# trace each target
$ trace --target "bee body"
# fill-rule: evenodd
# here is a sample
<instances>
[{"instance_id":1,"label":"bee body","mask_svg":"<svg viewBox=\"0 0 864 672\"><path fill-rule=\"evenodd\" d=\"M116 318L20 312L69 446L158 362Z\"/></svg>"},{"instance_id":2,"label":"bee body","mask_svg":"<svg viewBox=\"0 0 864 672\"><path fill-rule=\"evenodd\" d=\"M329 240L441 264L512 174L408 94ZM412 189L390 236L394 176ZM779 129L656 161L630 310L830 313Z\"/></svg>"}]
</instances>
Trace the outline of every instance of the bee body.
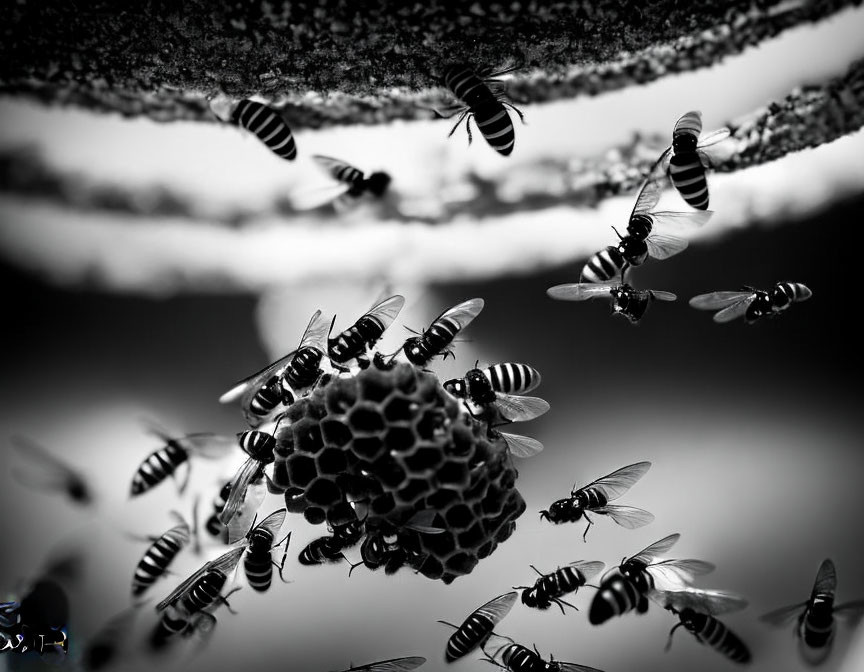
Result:
<instances>
[{"instance_id":1,"label":"bee body","mask_svg":"<svg viewBox=\"0 0 864 672\"><path fill-rule=\"evenodd\" d=\"M456 335L463 329L477 316L484 306L483 299L470 299L444 312L419 336L407 339L403 347L405 355L410 362L420 367L424 367L437 355L444 353L445 358L449 352L447 348L453 341Z\"/></svg>"},{"instance_id":2,"label":"bee body","mask_svg":"<svg viewBox=\"0 0 864 672\"><path fill-rule=\"evenodd\" d=\"M647 594L654 586L653 578L646 571L635 571L632 567L628 574L624 574L623 569L619 572L614 573L602 582L592 602L589 613L589 621L595 625L602 624L614 616L620 616L635 609L639 613L645 613L648 608Z\"/></svg>"},{"instance_id":3,"label":"bee body","mask_svg":"<svg viewBox=\"0 0 864 672\"><path fill-rule=\"evenodd\" d=\"M609 281L618 276L627 263L618 247L610 246L593 255L586 264L581 273L581 281L588 283L604 283Z\"/></svg>"},{"instance_id":4,"label":"bee body","mask_svg":"<svg viewBox=\"0 0 864 672\"><path fill-rule=\"evenodd\" d=\"M157 579L163 575L176 556L190 540L190 528L185 522L167 531L153 542L139 562L136 568L132 584L132 594L137 597L144 593Z\"/></svg>"},{"instance_id":5,"label":"bee body","mask_svg":"<svg viewBox=\"0 0 864 672\"><path fill-rule=\"evenodd\" d=\"M312 385L321 374L320 367L324 354L321 350L313 346L306 346L298 350L283 374L282 380L290 386L286 389L284 383L282 387L283 395L293 401L293 396L291 390L301 389Z\"/></svg>"},{"instance_id":6,"label":"bee body","mask_svg":"<svg viewBox=\"0 0 864 672\"><path fill-rule=\"evenodd\" d=\"M515 143L515 133L513 124L501 99L503 94L496 94L466 65L459 64L450 66L444 72L444 83L467 107L467 111L463 112L462 117L469 119L473 117L481 133L493 149L503 156L509 155L512 151ZM461 117L456 126L463 121Z\"/></svg>"},{"instance_id":7,"label":"bee body","mask_svg":"<svg viewBox=\"0 0 864 672\"><path fill-rule=\"evenodd\" d=\"M218 537L222 539L224 543L227 543L227 527L219 520L219 515L223 510L231 491L232 482L228 481L221 489L218 495L214 498L213 505L213 512L209 517L205 524L205 528L211 536Z\"/></svg>"},{"instance_id":8,"label":"bee body","mask_svg":"<svg viewBox=\"0 0 864 672\"><path fill-rule=\"evenodd\" d=\"M588 579L603 570L604 564L600 562L585 562L581 561L558 569L548 574L543 574L532 565L533 569L540 575L532 587L524 587L521 599L526 606L543 610L547 609L554 603L558 605L564 614L564 606L574 606L560 599L565 595L576 591L587 583Z\"/></svg>"},{"instance_id":9,"label":"bee body","mask_svg":"<svg viewBox=\"0 0 864 672\"><path fill-rule=\"evenodd\" d=\"M236 104L231 118L233 122L256 135L272 152L281 158L288 160L295 160L297 153L296 144L289 126L282 116L276 111L261 103L245 99Z\"/></svg>"},{"instance_id":10,"label":"bee body","mask_svg":"<svg viewBox=\"0 0 864 672\"><path fill-rule=\"evenodd\" d=\"M404 298L400 295L394 295L379 302L360 318L350 327L342 332L334 339L328 339L328 355L332 362L343 364L349 361L360 357L380 340L386 330L393 322L404 305Z\"/></svg>"},{"instance_id":11,"label":"bee body","mask_svg":"<svg viewBox=\"0 0 864 672\"><path fill-rule=\"evenodd\" d=\"M794 303L805 301L812 296L812 291L803 283L783 281L777 283L767 290L745 287L738 291L721 291L699 295L690 299L690 305L701 310L717 310L712 319L719 323L726 323L742 316L747 324L751 324L764 317L774 317L786 311Z\"/></svg>"},{"instance_id":12,"label":"bee body","mask_svg":"<svg viewBox=\"0 0 864 672\"><path fill-rule=\"evenodd\" d=\"M812 596L812 602L802 619L799 631L802 641L812 649L821 649L831 645L835 630L834 607L834 595L827 592L822 592Z\"/></svg>"},{"instance_id":13,"label":"bee body","mask_svg":"<svg viewBox=\"0 0 864 672\"><path fill-rule=\"evenodd\" d=\"M750 661L751 655L747 646L736 634L714 616L697 612L691 609L685 609L678 613L681 624L696 637L698 641L714 649L731 660L738 663L746 663Z\"/></svg>"},{"instance_id":14,"label":"bee body","mask_svg":"<svg viewBox=\"0 0 864 672\"><path fill-rule=\"evenodd\" d=\"M238 435L239 443L242 449L252 458L258 461L268 463L274 461L274 457L273 452L276 446L276 441L273 435L263 431L255 430L247 430Z\"/></svg>"},{"instance_id":15,"label":"bee body","mask_svg":"<svg viewBox=\"0 0 864 672\"><path fill-rule=\"evenodd\" d=\"M257 391L251 401L249 408L250 412L257 416L266 416L281 403L286 396L284 390L280 384L280 379L274 376Z\"/></svg>"},{"instance_id":16,"label":"bee body","mask_svg":"<svg viewBox=\"0 0 864 672\"><path fill-rule=\"evenodd\" d=\"M189 459L189 453L173 439L168 441L164 447L152 453L143 461L134 475L131 487L131 494L135 496L143 493L160 483L175 472L178 467Z\"/></svg>"}]
</instances>

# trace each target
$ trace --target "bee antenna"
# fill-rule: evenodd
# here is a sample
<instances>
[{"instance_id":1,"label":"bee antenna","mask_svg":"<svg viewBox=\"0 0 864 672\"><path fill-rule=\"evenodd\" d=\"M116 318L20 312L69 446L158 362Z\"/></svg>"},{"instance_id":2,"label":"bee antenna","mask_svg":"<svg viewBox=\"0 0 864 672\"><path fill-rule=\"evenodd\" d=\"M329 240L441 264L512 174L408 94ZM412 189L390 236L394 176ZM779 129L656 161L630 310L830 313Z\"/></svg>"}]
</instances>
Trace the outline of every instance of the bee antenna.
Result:
<instances>
[{"instance_id":1,"label":"bee antenna","mask_svg":"<svg viewBox=\"0 0 864 672\"><path fill-rule=\"evenodd\" d=\"M670 631L664 651L668 652L671 648L673 637L675 630L684 624L680 622L675 624Z\"/></svg>"}]
</instances>

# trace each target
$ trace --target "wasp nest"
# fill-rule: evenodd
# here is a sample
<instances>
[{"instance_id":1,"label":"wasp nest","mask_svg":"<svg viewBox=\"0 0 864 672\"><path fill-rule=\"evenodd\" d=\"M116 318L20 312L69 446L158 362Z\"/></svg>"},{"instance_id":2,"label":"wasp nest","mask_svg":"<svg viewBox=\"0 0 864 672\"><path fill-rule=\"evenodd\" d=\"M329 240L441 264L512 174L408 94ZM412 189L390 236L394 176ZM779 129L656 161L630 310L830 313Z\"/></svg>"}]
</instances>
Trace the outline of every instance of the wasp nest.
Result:
<instances>
[{"instance_id":1,"label":"wasp nest","mask_svg":"<svg viewBox=\"0 0 864 672\"><path fill-rule=\"evenodd\" d=\"M445 392L436 376L402 363L389 370L371 367L354 376L333 377L307 397L291 405L276 434L277 443L273 482L284 490L288 510L303 514L311 524L343 525L357 519L356 507L366 509L365 525L368 529L385 530L396 536L409 564L426 576L448 583L458 576L467 574L513 532L515 521L525 510L525 503L515 486L517 473L503 438L490 434L487 425L466 414L459 402ZM419 512L435 512L434 526L444 532L412 529L405 523Z\"/></svg>"}]
</instances>

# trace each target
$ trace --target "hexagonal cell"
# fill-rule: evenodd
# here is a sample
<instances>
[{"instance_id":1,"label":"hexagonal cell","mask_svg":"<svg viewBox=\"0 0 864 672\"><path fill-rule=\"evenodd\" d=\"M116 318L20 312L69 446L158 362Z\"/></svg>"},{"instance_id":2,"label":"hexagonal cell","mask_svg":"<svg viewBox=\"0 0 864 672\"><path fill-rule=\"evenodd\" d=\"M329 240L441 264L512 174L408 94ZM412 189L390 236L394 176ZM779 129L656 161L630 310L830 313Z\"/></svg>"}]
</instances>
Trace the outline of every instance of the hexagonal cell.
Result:
<instances>
[{"instance_id":1,"label":"hexagonal cell","mask_svg":"<svg viewBox=\"0 0 864 672\"><path fill-rule=\"evenodd\" d=\"M384 403L384 417L390 422L412 422L420 407L418 403L412 399L397 395L393 395Z\"/></svg>"},{"instance_id":2,"label":"hexagonal cell","mask_svg":"<svg viewBox=\"0 0 864 672\"><path fill-rule=\"evenodd\" d=\"M429 554L420 567L419 570L424 576L433 580L441 579L444 571L444 568L442 564L438 559Z\"/></svg>"},{"instance_id":3,"label":"hexagonal cell","mask_svg":"<svg viewBox=\"0 0 864 672\"><path fill-rule=\"evenodd\" d=\"M503 510L507 501L507 495L505 491L497 490L490 488L486 495L482 501L482 506L484 514L492 516L498 516Z\"/></svg>"},{"instance_id":4,"label":"hexagonal cell","mask_svg":"<svg viewBox=\"0 0 864 672\"><path fill-rule=\"evenodd\" d=\"M338 474L336 481L337 484L350 501L358 501L370 499L381 494L383 491L380 484L374 479L359 475L348 473Z\"/></svg>"},{"instance_id":5,"label":"hexagonal cell","mask_svg":"<svg viewBox=\"0 0 864 672\"><path fill-rule=\"evenodd\" d=\"M484 543L487 540L486 533L482 524L478 521L468 530L458 535L457 540L458 545L464 549L473 549L478 547Z\"/></svg>"},{"instance_id":6,"label":"hexagonal cell","mask_svg":"<svg viewBox=\"0 0 864 672\"><path fill-rule=\"evenodd\" d=\"M515 529L515 523L511 522L500 529L496 535L495 538L498 543L504 543L512 534Z\"/></svg>"},{"instance_id":7,"label":"hexagonal cell","mask_svg":"<svg viewBox=\"0 0 864 672\"><path fill-rule=\"evenodd\" d=\"M294 436L294 444L295 450L305 452L311 454L315 454L323 448L323 442L320 425L315 421L307 417L299 420L291 426Z\"/></svg>"},{"instance_id":8,"label":"hexagonal cell","mask_svg":"<svg viewBox=\"0 0 864 672\"><path fill-rule=\"evenodd\" d=\"M485 476L481 473L477 480L463 492L463 497L467 500L478 500L485 496L487 490L490 486Z\"/></svg>"},{"instance_id":9,"label":"hexagonal cell","mask_svg":"<svg viewBox=\"0 0 864 672\"><path fill-rule=\"evenodd\" d=\"M376 403L383 402L393 391L395 382L392 375L375 369L368 369L357 376L357 381L360 393L362 399Z\"/></svg>"},{"instance_id":10,"label":"hexagonal cell","mask_svg":"<svg viewBox=\"0 0 864 672\"><path fill-rule=\"evenodd\" d=\"M277 459L274 463L271 480L271 487L274 488L284 490L290 487L290 479L287 469L287 465L284 459Z\"/></svg>"},{"instance_id":11,"label":"hexagonal cell","mask_svg":"<svg viewBox=\"0 0 864 672\"><path fill-rule=\"evenodd\" d=\"M439 483L450 487L461 488L465 487L469 480L469 473L467 465L462 462L455 462L449 461L437 470L436 476Z\"/></svg>"},{"instance_id":12,"label":"hexagonal cell","mask_svg":"<svg viewBox=\"0 0 864 672\"><path fill-rule=\"evenodd\" d=\"M413 453L404 457L403 462L407 469L411 472L416 474L429 472L435 469L444 459L443 451L438 446L432 445L426 445L416 448Z\"/></svg>"},{"instance_id":13,"label":"hexagonal cell","mask_svg":"<svg viewBox=\"0 0 864 672\"><path fill-rule=\"evenodd\" d=\"M452 553L456 548L456 540L452 533L448 532L432 535L421 535L423 549L430 553L440 557L446 556Z\"/></svg>"},{"instance_id":14,"label":"hexagonal cell","mask_svg":"<svg viewBox=\"0 0 864 672\"><path fill-rule=\"evenodd\" d=\"M353 381L346 381L338 379L330 384L326 389L325 398L325 407L330 414L337 415L342 415L346 413L353 407L357 400L357 393Z\"/></svg>"},{"instance_id":15,"label":"hexagonal cell","mask_svg":"<svg viewBox=\"0 0 864 672\"><path fill-rule=\"evenodd\" d=\"M407 478L407 474L398 463L386 457L378 461L373 466L373 474L385 488L394 490L403 486Z\"/></svg>"},{"instance_id":16,"label":"hexagonal cell","mask_svg":"<svg viewBox=\"0 0 864 672\"><path fill-rule=\"evenodd\" d=\"M490 555L496 547L495 541L488 541L480 547L477 551L477 555L478 559L484 559Z\"/></svg>"},{"instance_id":17,"label":"hexagonal cell","mask_svg":"<svg viewBox=\"0 0 864 672\"><path fill-rule=\"evenodd\" d=\"M409 364L401 364L393 371L394 382L394 386L403 393L412 396L417 389L418 383L418 376L423 376L432 375L420 372L413 366Z\"/></svg>"},{"instance_id":18,"label":"hexagonal cell","mask_svg":"<svg viewBox=\"0 0 864 672\"><path fill-rule=\"evenodd\" d=\"M477 564L478 560L476 556L464 552L460 552L449 557L445 562L446 569L455 574L467 574L471 572Z\"/></svg>"},{"instance_id":19,"label":"hexagonal cell","mask_svg":"<svg viewBox=\"0 0 864 672\"><path fill-rule=\"evenodd\" d=\"M326 515L324 510L315 506L309 506L304 510L303 514L305 518L310 524L317 525L323 523L326 519Z\"/></svg>"},{"instance_id":20,"label":"hexagonal cell","mask_svg":"<svg viewBox=\"0 0 864 672\"><path fill-rule=\"evenodd\" d=\"M441 512L455 502L459 501L460 497L459 493L451 489L445 488L440 488L426 498L426 507Z\"/></svg>"},{"instance_id":21,"label":"hexagonal cell","mask_svg":"<svg viewBox=\"0 0 864 672\"><path fill-rule=\"evenodd\" d=\"M368 434L373 434L381 431L385 428L386 424L378 407L372 404L361 402L354 406L348 414L348 424L355 436L359 433Z\"/></svg>"},{"instance_id":22,"label":"hexagonal cell","mask_svg":"<svg viewBox=\"0 0 864 672\"><path fill-rule=\"evenodd\" d=\"M305 496L303 489L291 488L285 492L285 502L287 511L294 514L303 513L305 509L309 506L309 503Z\"/></svg>"},{"instance_id":23,"label":"hexagonal cell","mask_svg":"<svg viewBox=\"0 0 864 672\"><path fill-rule=\"evenodd\" d=\"M383 440L376 436L362 437L355 438L351 444L351 450L358 458L372 462L380 458L385 452Z\"/></svg>"},{"instance_id":24,"label":"hexagonal cell","mask_svg":"<svg viewBox=\"0 0 864 672\"><path fill-rule=\"evenodd\" d=\"M342 421L331 418L321 421L321 431L323 439L329 446L341 447L345 446L352 439L352 434L349 428Z\"/></svg>"},{"instance_id":25,"label":"hexagonal cell","mask_svg":"<svg viewBox=\"0 0 864 672\"><path fill-rule=\"evenodd\" d=\"M319 477L312 482L306 489L306 497L312 504L316 504L324 508L332 506L343 499L343 493L333 480L323 477Z\"/></svg>"},{"instance_id":26,"label":"hexagonal cell","mask_svg":"<svg viewBox=\"0 0 864 672\"><path fill-rule=\"evenodd\" d=\"M408 505L413 504L428 493L431 487L428 481L424 479L410 479L406 485L397 491L395 497L400 503Z\"/></svg>"},{"instance_id":27,"label":"hexagonal cell","mask_svg":"<svg viewBox=\"0 0 864 672\"><path fill-rule=\"evenodd\" d=\"M468 457L475 451L476 441L474 434L471 429L463 424L453 423L451 433L451 441L447 446L447 455Z\"/></svg>"},{"instance_id":28,"label":"hexagonal cell","mask_svg":"<svg viewBox=\"0 0 864 672\"><path fill-rule=\"evenodd\" d=\"M327 520L329 525L334 526L344 525L357 520L357 515L353 507L347 502L342 501L331 508L327 512Z\"/></svg>"},{"instance_id":29,"label":"hexagonal cell","mask_svg":"<svg viewBox=\"0 0 864 672\"><path fill-rule=\"evenodd\" d=\"M345 452L338 448L327 448L317 455L316 461L319 473L324 474L332 474L334 475L342 473L347 467L347 457Z\"/></svg>"},{"instance_id":30,"label":"hexagonal cell","mask_svg":"<svg viewBox=\"0 0 864 672\"><path fill-rule=\"evenodd\" d=\"M318 474L314 459L308 456L295 453L288 458L286 462L289 479L291 484L304 489Z\"/></svg>"},{"instance_id":31,"label":"hexagonal cell","mask_svg":"<svg viewBox=\"0 0 864 672\"><path fill-rule=\"evenodd\" d=\"M421 418L416 424L416 430L418 435L425 441L439 441L445 437L450 423L447 419L445 413L439 408L432 408L424 412Z\"/></svg>"},{"instance_id":32,"label":"hexagonal cell","mask_svg":"<svg viewBox=\"0 0 864 672\"><path fill-rule=\"evenodd\" d=\"M385 493L372 500L371 507L372 512L376 515L383 516L388 514L396 508L396 504L392 494L388 493Z\"/></svg>"},{"instance_id":33,"label":"hexagonal cell","mask_svg":"<svg viewBox=\"0 0 864 672\"><path fill-rule=\"evenodd\" d=\"M445 518L448 528L454 530L464 530L473 524L475 520L474 514L471 510L465 503L458 503L450 508L445 514Z\"/></svg>"},{"instance_id":34,"label":"hexagonal cell","mask_svg":"<svg viewBox=\"0 0 864 672\"><path fill-rule=\"evenodd\" d=\"M384 445L388 451L405 452L413 448L417 440L417 437L413 428L409 426L390 426L387 430L384 436Z\"/></svg>"}]
</instances>

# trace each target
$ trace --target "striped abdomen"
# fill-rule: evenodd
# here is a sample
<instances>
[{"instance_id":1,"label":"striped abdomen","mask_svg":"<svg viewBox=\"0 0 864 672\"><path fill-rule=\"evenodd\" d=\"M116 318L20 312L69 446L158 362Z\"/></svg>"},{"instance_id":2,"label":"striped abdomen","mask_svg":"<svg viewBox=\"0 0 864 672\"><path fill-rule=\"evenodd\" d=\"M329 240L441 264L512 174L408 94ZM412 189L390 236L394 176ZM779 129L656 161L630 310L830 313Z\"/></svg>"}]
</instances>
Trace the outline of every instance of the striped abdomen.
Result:
<instances>
[{"instance_id":1,"label":"striped abdomen","mask_svg":"<svg viewBox=\"0 0 864 672\"><path fill-rule=\"evenodd\" d=\"M751 658L750 651L744 642L733 632L728 627L712 616L694 612L690 610L684 610L679 616L681 621L688 630L695 635L700 642L714 649L734 662L743 663L749 662Z\"/></svg>"},{"instance_id":2,"label":"striped abdomen","mask_svg":"<svg viewBox=\"0 0 864 672\"><path fill-rule=\"evenodd\" d=\"M581 275L581 281L591 283L601 283L606 282L618 276L621 272L627 262L617 247L610 246L592 256L583 268Z\"/></svg>"},{"instance_id":3,"label":"striped abdomen","mask_svg":"<svg viewBox=\"0 0 864 672\"><path fill-rule=\"evenodd\" d=\"M590 510L605 506L608 502L608 500L604 493L598 489L589 487L578 491L576 498L579 505L584 509Z\"/></svg>"},{"instance_id":4,"label":"striped abdomen","mask_svg":"<svg viewBox=\"0 0 864 672\"><path fill-rule=\"evenodd\" d=\"M540 593L551 598L556 598L577 590L585 584L585 578L578 569L571 567L563 567L550 574L545 575L539 578L536 583Z\"/></svg>"},{"instance_id":5,"label":"striped abdomen","mask_svg":"<svg viewBox=\"0 0 864 672\"><path fill-rule=\"evenodd\" d=\"M776 284L772 289L771 294L772 312L777 313L784 311L793 303L802 301L810 298L812 294L811 290L802 283L784 282Z\"/></svg>"},{"instance_id":6,"label":"striped abdomen","mask_svg":"<svg viewBox=\"0 0 864 672\"><path fill-rule=\"evenodd\" d=\"M512 672L537 672L544 669L544 663L535 652L519 644L511 643L505 647L501 655L501 659L506 669Z\"/></svg>"},{"instance_id":7,"label":"striped abdomen","mask_svg":"<svg viewBox=\"0 0 864 672\"><path fill-rule=\"evenodd\" d=\"M266 463L274 461L275 457L273 453L276 446L276 441L273 435L263 431L255 430L246 430L240 434L238 439L240 447L251 457L259 461Z\"/></svg>"},{"instance_id":8,"label":"striped abdomen","mask_svg":"<svg viewBox=\"0 0 864 672\"><path fill-rule=\"evenodd\" d=\"M334 339L328 339L328 351L330 359L337 363L343 363L362 355L368 347L370 347L380 339L385 329L383 324L375 317L368 315L364 315L353 325L341 333Z\"/></svg>"},{"instance_id":9,"label":"striped abdomen","mask_svg":"<svg viewBox=\"0 0 864 672\"><path fill-rule=\"evenodd\" d=\"M185 450L173 442L168 442L165 446L149 455L139 467L133 478L131 489L131 496L139 495L158 484L173 473L179 465L188 460L189 456Z\"/></svg>"},{"instance_id":10,"label":"striped abdomen","mask_svg":"<svg viewBox=\"0 0 864 672\"><path fill-rule=\"evenodd\" d=\"M709 200L708 186L704 167L701 162L699 155L694 151L675 152L670 159L669 168L669 176L672 183L687 203L696 209L704 210L708 208Z\"/></svg>"},{"instance_id":11,"label":"striped abdomen","mask_svg":"<svg viewBox=\"0 0 864 672\"><path fill-rule=\"evenodd\" d=\"M172 636L182 633L189 625L189 619L173 606L164 611L159 623L153 633L150 641L152 648L157 649L165 645Z\"/></svg>"},{"instance_id":12,"label":"striped abdomen","mask_svg":"<svg viewBox=\"0 0 864 672\"><path fill-rule=\"evenodd\" d=\"M313 384L317 379L320 373L320 365L323 355L321 351L314 347L307 346L298 350L283 374L284 379L294 390L307 387Z\"/></svg>"},{"instance_id":13,"label":"striped abdomen","mask_svg":"<svg viewBox=\"0 0 864 672\"><path fill-rule=\"evenodd\" d=\"M464 623L453 633L448 641L445 653L447 661L451 662L465 655L476 647L484 644L493 630L495 625L492 619L484 613L482 609L478 609L468 617Z\"/></svg>"},{"instance_id":14,"label":"striped abdomen","mask_svg":"<svg viewBox=\"0 0 864 672\"><path fill-rule=\"evenodd\" d=\"M520 394L529 391L538 385L540 381L540 375L538 371L529 366L519 363L500 363L487 368L483 372L495 391L507 394Z\"/></svg>"},{"instance_id":15,"label":"striped abdomen","mask_svg":"<svg viewBox=\"0 0 864 672\"><path fill-rule=\"evenodd\" d=\"M223 510L231 491L232 482L228 481L222 488L213 502L213 507L214 511L208 519L205 525L206 530L211 536L218 537L224 536L228 528L219 520L219 515Z\"/></svg>"},{"instance_id":16,"label":"striped abdomen","mask_svg":"<svg viewBox=\"0 0 864 672\"><path fill-rule=\"evenodd\" d=\"M188 525L181 524L164 533L150 546L138 564L133 577L132 588L133 596L141 595L163 574L179 552L190 541L190 531Z\"/></svg>"},{"instance_id":17,"label":"striped abdomen","mask_svg":"<svg viewBox=\"0 0 864 672\"><path fill-rule=\"evenodd\" d=\"M261 592L266 591L271 585L273 569L271 554L271 549L274 541L273 536L267 529L254 529L250 535L249 542L249 548L244 557L244 568L248 583L252 589Z\"/></svg>"},{"instance_id":18,"label":"striped abdomen","mask_svg":"<svg viewBox=\"0 0 864 672\"><path fill-rule=\"evenodd\" d=\"M256 135L272 151L278 156L287 160L293 160L297 154L296 144L288 124L280 114L263 104L248 100L242 100L238 104L233 114L233 121Z\"/></svg>"},{"instance_id":19,"label":"striped abdomen","mask_svg":"<svg viewBox=\"0 0 864 672\"><path fill-rule=\"evenodd\" d=\"M495 96L485 83L466 66L456 65L448 68L445 72L444 79L445 83L459 99L466 103L474 117L480 131L492 147L502 155L508 155L512 152L515 142L515 133L513 124L504 106Z\"/></svg>"},{"instance_id":20,"label":"striped abdomen","mask_svg":"<svg viewBox=\"0 0 864 672\"><path fill-rule=\"evenodd\" d=\"M647 573L642 572L645 578L633 580L620 574L615 574L603 582L594 597L589 612L589 623L596 625L601 624L613 617L622 615L634 609L638 609L640 613L647 610L647 601L645 594L653 585L653 581Z\"/></svg>"},{"instance_id":21,"label":"striped abdomen","mask_svg":"<svg viewBox=\"0 0 864 672\"><path fill-rule=\"evenodd\" d=\"M304 565L315 565L327 562L339 561L343 558L341 545L331 536L322 536L312 541L303 548L298 556L299 562Z\"/></svg>"},{"instance_id":22,"label":"striped abdomen","mask_svg":"<svg viewBox=\"0 0 864 672\"><path fill-rule=\"evenodd\" d=\"M341 182L352 185L362 181L364 176L362 171L348 164L332 165L330 171L333 178Z\"/></svg>"},{"instance_id":23,"label":"striped abdomen","mask_svg":"<svg viewBox=\"0 0 864 672\"><path fill-rule=\"evenodd\" d=\"M270 413L281 402L283 397L278 378L274 376L257 391L250 403L250 411L254 414L260 416L264 416Z\"/></svg>"},{"instance_id":24,"label":"striped abdomen","mask_svg":"<svg viewBox=\"0 0 864 672\"><path fill-rule=\"evenodd\" d=\"M218 570L208 570L194 585L188 593L183 597L183 605L188 612L191 613L204 609L216 601L227 580L227 576L222 572Z\"/></svg>"},{"instance_id":25,"label":"striped abdomen","mask_svg":"<svg viewBox=\"0 0 864 672\"><path fill-rule=\"evenodd\" d=\"M435 356L441 353L453 340L461 328L460 324L452 318L444 317L434 322L423 334L417 341L418 356L416 361L409 356L412 362L422 366Z\"/></svg>"},{"instance_id":26,"label":"striped abdomen","mask_svg":"<svg viewBox=\"0 0 864 672\"><path fill-rule=\"evenodd\" d=\"M805 644L812 648L824 648L832 641L834 630L833 603L833 595L818 594L813 598L813 602L806 612L801 628L801 635Z\"/></svg>"}]
</instances>

